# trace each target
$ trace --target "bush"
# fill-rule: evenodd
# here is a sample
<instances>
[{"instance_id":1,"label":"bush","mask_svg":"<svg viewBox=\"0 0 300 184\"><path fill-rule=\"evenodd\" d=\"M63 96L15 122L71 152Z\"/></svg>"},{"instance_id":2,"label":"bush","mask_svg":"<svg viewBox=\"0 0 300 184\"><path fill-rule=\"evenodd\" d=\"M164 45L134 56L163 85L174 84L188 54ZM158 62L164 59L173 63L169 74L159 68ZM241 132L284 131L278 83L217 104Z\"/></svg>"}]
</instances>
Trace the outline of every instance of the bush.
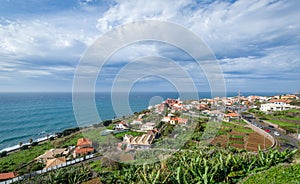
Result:
<instances>
[{"instance_id":1,"label":"bush","mask_svg":"<svg viewBox=\"0 0 300 184\"><path fill-rule=\"evenodd\" d=\"M112 122L112 120L106 120L101 123L105 126L109 126Z\"/></svg>"},{"instance_id":2,"label":"bush","mask_svg":"<svg viewBox=\"0 0 300 184\"><path fill-rule=\"evenodd\" d=\"M7 151L4 151L0 153L0 157L5 157L7 155Z\"/></svg>"},{"instance_id":3,"label":"bush","mask_svg":"<svg viewBox=\"0 0 300 184\"><path fill-rule=\"evenodd\" d=\"M33 142L32 141L31 146L37 146L38 144L38 142Z\"/></svg>"},{"instance_id":4,"label":"bush","mask_svg":"<svg viewBox=\"0 0 300 184\"><path fill-rule=\"evenodd\" d=\"M80 130L80 128L78 127L74 128L72 128L64 130L62 133L63 136L67 136L71 134Z\"/></svg>"},{"instance_id":5,"label":"bush","mask_svg":"<svg viewBox=\"0 0 300 184\"><path fill-rule=\"evenodd\" d=\"M27 145L23 145L21 148L21 150L25 150L29 148L29 146Z\"/></svg>"}]
</instances>

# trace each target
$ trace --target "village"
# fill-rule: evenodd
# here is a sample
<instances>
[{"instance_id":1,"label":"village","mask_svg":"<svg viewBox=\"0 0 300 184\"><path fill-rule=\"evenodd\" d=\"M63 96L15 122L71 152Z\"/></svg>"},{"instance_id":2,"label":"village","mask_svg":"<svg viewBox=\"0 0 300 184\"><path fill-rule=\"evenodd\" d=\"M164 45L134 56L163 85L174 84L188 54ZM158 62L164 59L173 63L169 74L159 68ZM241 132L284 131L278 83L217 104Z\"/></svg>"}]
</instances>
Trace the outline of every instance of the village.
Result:
<instances>
[{"instance_id":1,"label":"village","mask_svg":"<svg viewBox=\"0 0 300 184\"><path fill-rule=\"evenodd\" d=\"M284 95L268 97L258 96L252 96L246 97L238 95L239 96L233 97L193 100L167 99L160 103L153 106L149 106L147 110L137 112L132 115L110 121L110 123L104 125L105 129L96 133L98 137L114 136L119 138L113 145L113 149L120 152L129 152L141 150L151 150L155 144L167 137L173 139L178 135L172 135L172 131L176 128L186 131L193 131L195 127L192 126L193 122L203 119L208 122L221 122L220 132L210 138L210 144L223 147L230 146L256 152L259 148L266 149L273 147L280 147L299 148L299 130L298 126L300 123L297 119L289 123L294 122L293 126L289 126L289 130L281 123L274 121L261 118L262 117L269 117L280 112L291 112L298 115L300 114L299 100L299 95ZM48 150L31 161L43 165L42 170L47 171L67 166L67 162L100 152L103 148L96 146L92 138L83 137L77 139L77 144L61 148L53 148ZM0 181L4 181L18 176L18 172L12 171L0 174ZM198 138L193 139L198 141Z\"/></svg>"}]
</instances>

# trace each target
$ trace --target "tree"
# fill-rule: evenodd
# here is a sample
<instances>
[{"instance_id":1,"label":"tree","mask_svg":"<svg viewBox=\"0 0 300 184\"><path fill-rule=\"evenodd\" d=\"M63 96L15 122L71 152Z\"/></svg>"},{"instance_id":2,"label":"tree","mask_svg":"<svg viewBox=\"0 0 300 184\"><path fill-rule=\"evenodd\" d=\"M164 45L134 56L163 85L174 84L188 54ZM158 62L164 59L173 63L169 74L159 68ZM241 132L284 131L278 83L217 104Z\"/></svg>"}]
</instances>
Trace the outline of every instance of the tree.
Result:
<instances>
[{"instance_id":1,"label":"tree","mask_svg":"<svg viewBox=\"0 0 300 184\"><path fill-rule=\"evenodd\" d=\"M7 151L4 151L0 153L0 157L5 157L7 155Z\"/></svg>"},{"instance_id":2,"label":"tree","mask_svg":"<svg viewBox=\"0 0 300 184\"><path fill-rule=\"evenodd\" d=\"M33 142L32 141L31 146L37 146L38 144L38 142Z\"/></svg>"},{"instance_id":3,"label":"tree","mask_svg":"<svg viewBox=\"0 0 300 184\"><path fill-rule=\"evenodd\" d=\"M30 145L31 145L33 141L33 139L31 137L29 141Z\"/></svg>"}]
</instances>

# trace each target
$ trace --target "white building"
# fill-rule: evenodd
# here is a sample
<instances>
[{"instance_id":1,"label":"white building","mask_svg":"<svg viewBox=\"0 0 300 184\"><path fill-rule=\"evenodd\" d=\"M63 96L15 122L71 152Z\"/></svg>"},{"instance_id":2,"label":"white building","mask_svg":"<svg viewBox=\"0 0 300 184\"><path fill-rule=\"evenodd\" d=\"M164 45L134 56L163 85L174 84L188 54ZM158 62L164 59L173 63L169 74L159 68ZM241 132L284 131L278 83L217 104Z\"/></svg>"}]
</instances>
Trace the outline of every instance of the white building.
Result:
<instances>
[{"instance_id":1,"label":"white building","mask_svg":"<svg viewBox=\"0 0 300 184\"><path fill-rule=\"evenodd\" d=\"M142 123L142 121L138 120L133 120L133 122L129 124L132 125L141 125Z\"/></svg>"},{"instance_id":2,"label":"white building","mask_svg":"<svg viewBox=\"0 0 300 184\"><path fill-rule=\"evenodd\" d=\"M293 106L289 104L288 104L282 100L278 100L271 103L263 104L262 103L260 110L264 112L278 111L282 111L286 110L295 109L296 107L297 106Z\"/></svg>"},{"instance_id":3,"label":"white building","mask_svg":"<svg viewBox=\"0 0 300 184\"><path fill-rule=\"evenodd\" d=\"M141 130L144 131L153 130L155 126L155 123L149 122L146 123L141 126Z\"/></svg>"}]
</instances>

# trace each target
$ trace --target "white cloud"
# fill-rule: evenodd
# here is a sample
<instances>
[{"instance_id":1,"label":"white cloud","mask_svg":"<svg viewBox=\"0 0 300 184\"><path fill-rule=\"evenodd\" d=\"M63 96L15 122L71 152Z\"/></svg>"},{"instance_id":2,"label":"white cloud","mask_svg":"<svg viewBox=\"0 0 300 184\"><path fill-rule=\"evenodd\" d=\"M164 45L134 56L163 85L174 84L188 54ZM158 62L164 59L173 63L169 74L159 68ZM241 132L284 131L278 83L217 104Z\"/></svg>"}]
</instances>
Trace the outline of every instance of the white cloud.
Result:
<instances>
[{"instance_id":1,"label":"white cloud","mask_svg":"<svg viewBox=\"0 0 300 184\"><path fill-rule=\"evenodd\" d=\"M207 1L198 2L190 0L172 1L174 0L130 1L117 0L104 12L97 13L97 7L89 8L93 0L79 0L78 3L86 9L89 14L77 10L67 11L56 14L45 14L38 19L34 17L27 17L16 20L9 20L4 18L0 19L0 54L4 60L0 62L1 73L5 72L5 76L10 76L22 74L28 76L35 71L35 75L42 75L61 76L65 73L69 75L73 73L76 64L86 48L91 44L100 33L104 33L117 26L134 21L147 20L145 19L171 21L184 26L194 32L208 44L220 60L228 82L235 81L238 86L254 79L275 81L281 79L297 80L299 76L299 58L300 30L299 15L300 1L254 0L245 1L241 0L233 3L229 1L215 1L211 3ZM112 67L122 67L122 62L148 55L157 55L168 56L180 62L191 73L196 76L199 72L194 70L192 62L184 59L181 53L167 49L159 44L138 44L129 46L120 50L111 58L108 64L112 64ZM87 72L95 71L95 68L87 68ZM181 34L177 39L185 39ZM111 76L109 72L105 72L107 76ZM14 61L21 61L25 63L18 63Z\"/></svg>"}]
</instances>

